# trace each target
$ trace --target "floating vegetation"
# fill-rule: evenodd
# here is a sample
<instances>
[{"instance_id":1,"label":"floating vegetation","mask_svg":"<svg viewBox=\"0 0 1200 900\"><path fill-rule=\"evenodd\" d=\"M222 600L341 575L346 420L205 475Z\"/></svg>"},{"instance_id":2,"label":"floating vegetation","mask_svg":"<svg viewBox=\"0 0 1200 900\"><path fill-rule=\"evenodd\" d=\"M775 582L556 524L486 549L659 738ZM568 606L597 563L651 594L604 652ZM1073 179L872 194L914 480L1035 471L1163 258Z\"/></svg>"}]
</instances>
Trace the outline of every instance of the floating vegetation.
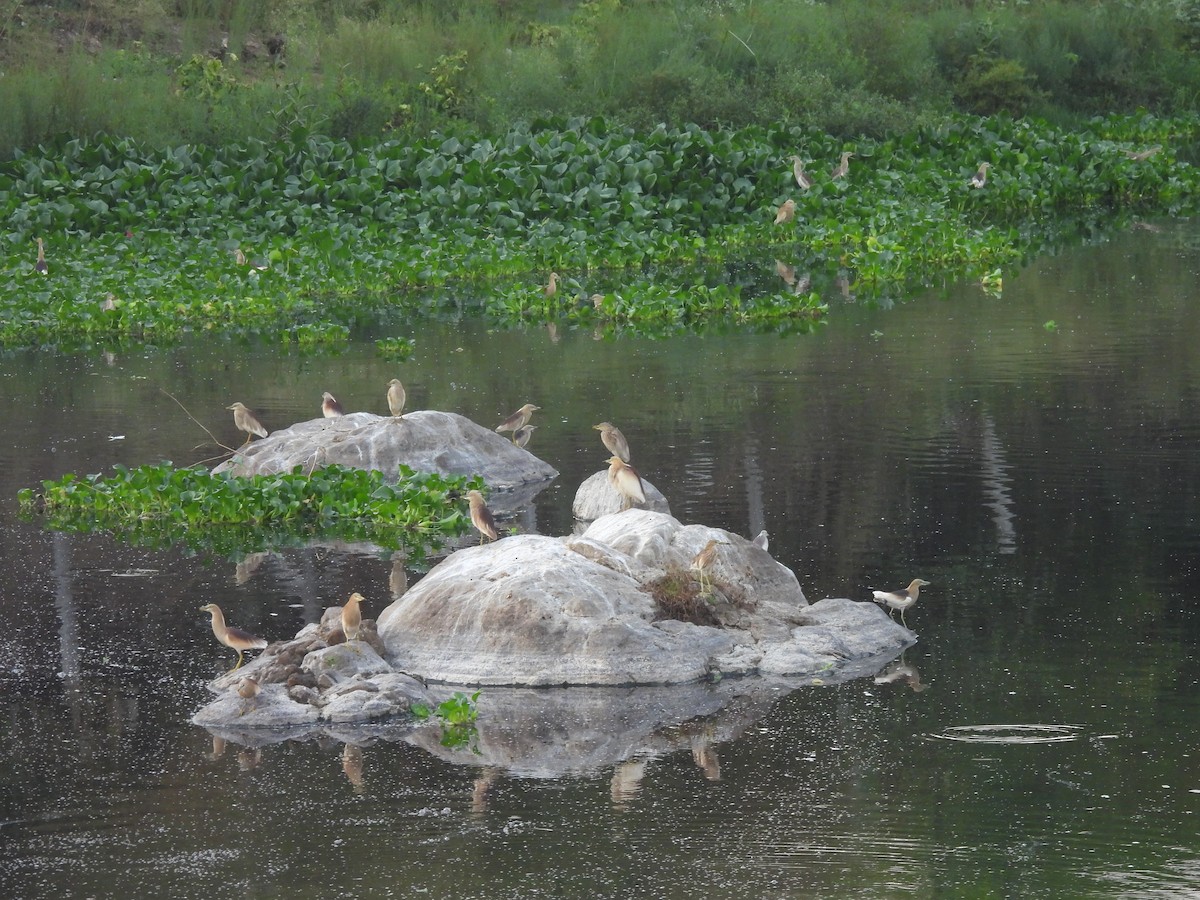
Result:
<instances>
[{"instance_id":1,"label":"floating vegetation","mask_svg":"<svg viewBox=\"0 0 1200 900\"><path fill-rule=\"evenodd\" d=\"M442 728L441 745L451 749L469 748L477 752L478 733L476 724L478 717L477 701L482 693L478 690L469 695L457 690L451 697L439 703L433 710L423 704L413 704L411 711L417 720L427 720L436 717Z\"/></svg>"},{"instance_id":2,"label":"floating vegetation","mask_svg":"<svg viewBox=\"0 0 1200 900\"><path fill-rule=\"evenodd\" d=\"M56 530L110 532L133 543L158 547L181 544L192 549L231 554L294 545L316 537L371 541L391 550L403 546L410 558L418 558L445 537L464 533L470 524L460 498L469 489L482 487L480 479L419 473L400 465L398 481L390 481L380 472L331 465L306 473L299 467L288 473L243 477L163 464L128 468L116 465L113 476L65 474L61 479L43 481L41 491L26 488L17 495L24 516L43 514L47 526Z\"/></svg>"},{"instance_id":3,"label":"floating vegetation","mask_svg":"<svg viewBox=\"0 0 1200 900\"><path fill-rule=\"evenodd\" d=\"M1177 159L1172 148L1196 141L1200 118L1111 117L1072 132L1026 120L957 118L884 141L860 139L847 177L816 176L810 190L797 192L789 157L798 153L816 174L844 148L840 139L796 126L712 132L692 125L637 133L597 119L547 120L494 137L441 137L364 147L314 135L285 142L153 150L128 140L79 139L0 165L0 213L8 224L0 249L0 346L172 342L189 333L219 332L278 336L307 350L341 344L366 322L427 315L421 292L452 281L482 284L480 309L506 320L582 318L664 332L703 328L714 320L784 326L824 314L820 292L796 290L801 281L762 293L738 287L623 278L610 274L741 257L754 250L778 259L781 276L802 260L839 274L841 291L865 300L908 292L947 277L981 279L998 288L1004 267L1019 262L1081 218L1174 213L1193 208L1200 191L1198 169ZM795 218L777 228L773 210L788 197L795 202ZM991 164L986 185L973 189L969 179L983 160ZM490 289L486 286L515 278L529 279L527 289ZM563 278L556 293L539 290L551 269ZM37 271L36 238L44 242L48 273ZM1144 159L1137 152L1151 145L1163 149Z\"/></svg>"}]
</instances>

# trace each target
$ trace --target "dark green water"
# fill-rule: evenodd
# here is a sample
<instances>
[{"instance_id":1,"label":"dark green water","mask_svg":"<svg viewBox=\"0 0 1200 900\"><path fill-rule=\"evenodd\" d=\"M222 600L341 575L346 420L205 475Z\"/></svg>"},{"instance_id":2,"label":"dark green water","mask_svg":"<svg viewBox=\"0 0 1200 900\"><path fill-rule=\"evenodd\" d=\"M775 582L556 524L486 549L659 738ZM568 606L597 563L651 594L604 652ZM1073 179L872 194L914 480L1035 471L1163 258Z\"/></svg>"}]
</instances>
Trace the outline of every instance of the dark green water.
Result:
<instances>
[{"instance_id":1,"label":"dark green water","mask_svg":"<svg viewBox=\"0 0 1200 900\"><path fill-rule=\"evenodd\" d=\"M1007 279L1001 299L968 285L885 311L835 301L827 326L803 338L736 334L606 341L569 329L490 333L478 324L422 326L413 361L392 366L366 346L319 359L221 343L111 358L22 353L0 359L8 439L0 450L0 616L6 632L0 646L0 895L19 897L407 896L508 897L1188 896L1200 891L1200 498L1200 232L1195 223L1170 223L1041 261ZM272 638L288 636L352 590L364 592L372 615L386 605L389 561L366 554L289 550L238 584L233 563L125 547L105 537L56 536L16 520L14 492L47 477L169 458L180 464L203 458L206 437L162 391L169 391L226 442L234 438L225 406L237 398L260 410L271 429L316 415L322 390L332 390L347 408L384 412L386 381L398 373L410 390L410 408L446 408L490 425L527 400L543 406L531 448L563 473L520 523L554 535L568 532L574 488L607 457L590 425L610 419L626 433L642 473L666 494L677 517L751 534L767 527L774 556L795 570L810 601L929 579L908 620L921 639L906 655L926 689L861 679L836 687L805 687L744 708L736 729L699 719L666 729L658 754L565 775L464 765L395 738L363 747L361 786L343 774L343 744L308 741L215 753L210 734L187 724L215 667L229 664L196 607L217 600L237 623ZM1044 726L990 744L979 725Z\"/></svg>"}]
</instances>

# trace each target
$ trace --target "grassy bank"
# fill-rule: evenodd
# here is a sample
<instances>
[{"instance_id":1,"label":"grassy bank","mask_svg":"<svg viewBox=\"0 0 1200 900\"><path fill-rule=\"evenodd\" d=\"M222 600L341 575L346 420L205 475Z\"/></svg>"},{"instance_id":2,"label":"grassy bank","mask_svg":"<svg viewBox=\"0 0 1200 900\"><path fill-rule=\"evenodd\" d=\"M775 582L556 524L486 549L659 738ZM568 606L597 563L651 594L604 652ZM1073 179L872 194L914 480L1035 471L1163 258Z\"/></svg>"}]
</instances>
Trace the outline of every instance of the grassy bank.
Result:
<instances>
[{"instance_id":1,"label":"grassy bank","mask_svg":"<svg viewBox=\"0 0 1200 900\"><path fill-rule=\"evenodd\" d=\"M619 130L601 119L547 122L492 138L442 137L361 147L327 138L158 151L128 140L72 141L56 156L25 156L0 167L0 213L10 225L0 248L0 342L9 346L170 341L188 332L260 333L307 345L341 341L363 321L428 314L428 287L454 281L476 298L476 309L510 320L574 321L607 326L701 327L719 321L808 321L824 307L831 283L865 298L897 296L947 277L978 276L1021 259L1061 233L1067 222L1190 210L1200 187L1195 167L1176 160L1173 147L1195 142L1200 119L1104 118L1074 132L1007 118L958 118L892 139L846 141L800 126L713 132L696 127ZM780 275L754 290L692 282L676 268L751 255ZM803 191L792 178L791 154L805 161L815 183ZM832 179L829 170L844 151L856 154L846 178ZM987 185L972 189L967 182L981 161L992 165ZM793 220L775 225L777 207L790 197L797 209ZM47 273L36 271L36 238L46 245ZM562 277L552 297L541 289L551 269Z\"/></svg>"},{"instance_id":2,"label":"grassy bank","mask_svg":"<svg viewBox=\"0 0 1200 900\"><path fill-rule=\"evenodd\" d=\"M598 116L646 131L661 122L735 128L755 124L811 127L838 137L883 136L941 120L946 113L1033 115L1072 126L1094 115L1146 109L1165 116L1193 112L1200 97L1200 6L1183 0L1009 3L918 0L724 0L716 2L590 0L586 2L339 0L56 0L0 0L0 157L47 142L105 132L157 145L281 140L316 133L372 144L388 136L405 142L431 131L505 133L521 123L544 117Z\"/></svg>"}]
</instances>

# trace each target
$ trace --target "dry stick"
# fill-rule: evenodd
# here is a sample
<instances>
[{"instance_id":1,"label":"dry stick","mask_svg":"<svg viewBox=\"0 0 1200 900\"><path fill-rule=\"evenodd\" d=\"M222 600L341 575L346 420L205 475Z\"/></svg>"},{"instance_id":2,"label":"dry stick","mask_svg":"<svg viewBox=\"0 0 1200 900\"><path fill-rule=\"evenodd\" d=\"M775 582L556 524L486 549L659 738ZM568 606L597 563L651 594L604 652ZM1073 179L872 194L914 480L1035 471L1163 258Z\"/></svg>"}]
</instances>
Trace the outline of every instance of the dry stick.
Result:
<instances>
[{"instance_id":1,"label":"dry stick","mask_svg":"<svg viewBox=\"0 0 1200 900\"><path fill-rule=\"evenodd\" d=\"M209 435L212 440L217 446L222 448L230 454L237 452L237 450L221 443L210 430L197 420L183 404L171 393L160 387L159 390L179 405L190 419ZM210 460L200 460L201 464ZM214 457L210 459L217 459L221 457Z\"/></svg>"}]
</instances>

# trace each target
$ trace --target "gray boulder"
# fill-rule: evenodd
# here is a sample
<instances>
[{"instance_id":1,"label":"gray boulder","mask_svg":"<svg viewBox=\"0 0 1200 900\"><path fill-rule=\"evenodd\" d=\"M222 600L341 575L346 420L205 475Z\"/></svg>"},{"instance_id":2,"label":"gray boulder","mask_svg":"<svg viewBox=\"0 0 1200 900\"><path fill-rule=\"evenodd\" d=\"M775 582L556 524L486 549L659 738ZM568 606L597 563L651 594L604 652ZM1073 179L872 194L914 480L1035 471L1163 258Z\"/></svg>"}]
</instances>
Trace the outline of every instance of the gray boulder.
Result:
<instances>
[{"instance_id":1,"label":"gray boulder","mask_svg":"<svg viewBox=\"0 0 1200 900\"><path fill-rule=\"evenodd\" d=\"M624 508L625 500L609 482L607 468L590 476L582 482L573 501L572 510L575 519L585 523L593 521L603 516L619 512ZM641 508L670 515L669 503L660 490L643 477L642 481L646 502Z\"/></svg>"},{"instance_id":2,"label":"gray boulder","mask_svg":"<svg viewBox=\"0 0 1200 900\"><path fill-rule=\"evenodd\" d=\"M432 681L478 685L610 685L682 683L720 674L810 674L829 670L848 660L902 649L914 637L871 603L812 612L792 572L744 537L704 526L685 526L669 516L639 509L598 518L580 537L560 539L524 534L453 554L380 615L376 625L390 663ZM722 541L715 561L705 574L706 590L699 590L690 562L711 539ZM836 621L865 631L862 639L838 639Z\"/></svg>"},{"instance_id":3,"label":"gray boulder","mask_svg":"<svg viewBox=\"0 0 1200 900\"><path fill-rule=\"evenodd\" d=\"M355 468L374 469L394 476L401 463L417 471L449 475L481 475L492 490L510 491L525 485L545 483L558 475L555 469L504 437L457 414L431 410L409 411L400 420L364 412L300 422L247 445L213 470L244 476L288 472L298 465L306 470L332 464Z\"/></svg>"}]
</instances>

